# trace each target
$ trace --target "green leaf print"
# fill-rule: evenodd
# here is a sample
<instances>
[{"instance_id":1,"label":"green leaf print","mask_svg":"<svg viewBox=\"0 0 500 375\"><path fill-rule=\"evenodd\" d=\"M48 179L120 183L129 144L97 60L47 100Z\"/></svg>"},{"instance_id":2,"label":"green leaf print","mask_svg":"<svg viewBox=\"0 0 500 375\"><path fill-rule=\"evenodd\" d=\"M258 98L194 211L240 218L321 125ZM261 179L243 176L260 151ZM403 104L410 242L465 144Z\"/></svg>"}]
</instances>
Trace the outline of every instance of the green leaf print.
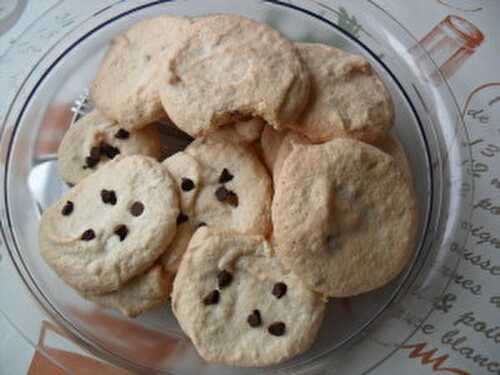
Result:
<instances>
[{"instance_id":1,"label":"green leaf print","mask_svg":"<svg viewBox=\"0 0 500 375\"><path fill-rule=\"evenodd\" d=\"M340 7L336 13L338 18L337 17L338 26L352 35L359 38L361 32L363 29L361 25L358 22L355 16L350 16L344 7Z\"/></svg>"}]
</instances>

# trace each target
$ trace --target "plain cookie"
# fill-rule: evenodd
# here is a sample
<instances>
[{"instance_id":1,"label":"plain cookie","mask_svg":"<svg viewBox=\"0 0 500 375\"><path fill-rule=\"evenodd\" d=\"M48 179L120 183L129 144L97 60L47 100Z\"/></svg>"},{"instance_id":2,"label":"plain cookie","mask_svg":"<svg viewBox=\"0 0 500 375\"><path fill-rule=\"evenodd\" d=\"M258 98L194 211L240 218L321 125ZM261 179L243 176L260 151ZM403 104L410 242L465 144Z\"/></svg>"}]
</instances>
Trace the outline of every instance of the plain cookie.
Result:
<instances>
[{"instance_id":1,"label":"plain cookie","mask_svg":"<svg viewBox=\"0 0 500 375\"><path fill-rule=\"evenodd\" d=\"M266 166L271 173L271 175L274 175L273 171L276 159L284 138L287 133L286 131L279 132L270 127L266 126L263 130L261 135L260 142L260 148L262 152L262 158Z\"/></svg>"},{"instance_id":2,"label":"plain cookie","mask_svg":"<svg viewBox=\"0 0 500 375\"><path fill-rule=\"evenodd\" d=\"M309 95L309 75L300 57L296 47L272 28L243 17L234 15L216 15L202 18L193 24L189 35L175 48L168 53L164 61L164 69L159 91L164 108L176 125L181 129L194 137L210 132L215 128L245 116L260 117L277 129L283 128L285 123L291 123L301 114Z\"/></svg>"},{"instance_id":3,"label":"plain cookie","mask_svg":"<svg viewBox=\"0 0 500 375\"><path fill-rule=\"evenodd\" d=\"M260 139L263 130L265 126L264 121L258 118L253 118L248 120L242 120L222 126L212 133L210 135L211 138L217 138L234 143L243 144L249 144Z\"/></svg>"},{"instance_id":4,"label":"plain cookie","mask_svg":"<svg viewBox=\"0 0 500 375\"><path fill-rule=\"evenodd\" d=\"M91 97L97 108L108 117L115 120L128 130L138 128L158 120L166 116L160 101L158 93L158 77L162 61L161 55L172 48L188 31L192 21L186 18L175 17L164 15L142 21L134 25L123 34L114 38L102 62L95 79L92 83L90 91Z\"/></svg>"},{"instance_id":5,"label":"plain cookie","mask_svg":"<svg viewBox=\"0 0 500 375\"><path fill-rule=\"evenodd\" d=\"M268 169L270 171L274 181L276 182L282 167L286 159L293 149L295 145L307 145L311 143L306 137L292 131L284 132L278 132L267 126L262 133L261 142L261 147L263 158Z\"/></svg>"},{"instance_id":6,"label":"plain cookie","mask_svg":"<svg viewBox=\"0 0 500 375\"><path fill-rule=\"evenodd\" d=\"M176 220L179 213L178 194L173 181L168 172L160 163L151 158L136 155L122 158L110 162L83 180L52 206L43 212L39 230L40 250L44 259L57 273L66 282L80 292L94 294L100 294L117 290L129 280L147 270L162 254L176 233Z\"/></svg>"},{"instance_id":7,"label":"plain cookie","mask_svg":"<svg viewBox=\"0 0 500 375\"><path fill-rule=\"evenodd\" d=\"M313 290L332 297L347 297L366 292L384 285L397 276L407 264L414 252L417 223L416 198L406 174L390 156L370 145L350 139L335 139L325 144L295 147L284 163L276 187L272 210L274 230L273 235L277 255L286 267L291 270Z\"/></svg>"},{"instance_id":8,"label":"plain cookie","mask_svg":"<svg viewBox=\"0 0 500 375\"><path fill-rule=\"evenodd\" d=\"M96 303L101 306L117 309L125 315L129 317L135 317L149 310L166 303L172 287L173 279L172 275L164 271L161 265L156 265L143 274L135 277L124 285L117 291L99 295L88 294L83 296L87 299Z\"/></svg>"},{"instance_id":9,"label":"plain cookie","mask_svg":"<svg viewBox=\"0 0 500 375\"><path fill-rule=\"evenodd\" d=\"M98 111L94 110L75 123L67 130L58 150L58 164L60 176L69 184L76 184L118 155L123 156L138 154L155 158L159 158L161 153L160 135L158 125L152 124L138 130L127 131L116 122L107 118Z\"/></svg>"},{"instance_id":10,"label":"plain cookie","mask_svg":"<svg viewBox=\"0 0 500 375\"><path fill-rule=\"evenodd\" d=\"M265 127L261 135L260 143L264 162L275 181L286 159L293 149L295 145L307 145L311 143L306 137L292 131L284 132L278 132L269 127ZM402 170L405 171L410 179L412 175L408 159L402 146L395 136L388 133L382 133L376 138L370 144L393 157Z\"/></svg>"},{"instance_id":11,"label":"plain cookie","mask_svg":"<svg viewBox=\"0 0 500 375\"><path fill-rule=\"evenodd\" d=\"M383 83L369 63L364 57L347 53L331 46L321 44L297 43L298 49L311 75L311 90L310 101L301 117L293 121L287 123L287 127L301 133L307 137L314 143L321 143L340 136L347 136L369 141L373 140L379 133L387 131L392 127L394 115L392 100L388 91Z\"/></svg>"},{"instance_id":12,"label":"plain cookie","mask_svg":"<svg viewBox=\"0 0 500 375\"><path fill-rule=\"evenodd\" d=\"M279 363L307 350L315 339L324 315L325 303L319 295L311 291L292 273L284 271L278 260L272 256L272 250L263 237L221 232L203 228L196 232L182 261L174 283L172 295L172 308L183 330L187 334L202 357L207 361L242 366L261 366Z\"/></svg>"},{"instance_id":13,"label":"plain cookie","mask_svg":"<svg viewBox=\"0 0 500 375\"><path fill-rule=\"evenodd\" d=\"M403 147L399 141L396 137L390 134L385 134L378 138L371 144L394 158L394 160L399 167L407 174L409 181L413 181L412 176L410 165L406 154Z\"/></svg>"}]
</instances>

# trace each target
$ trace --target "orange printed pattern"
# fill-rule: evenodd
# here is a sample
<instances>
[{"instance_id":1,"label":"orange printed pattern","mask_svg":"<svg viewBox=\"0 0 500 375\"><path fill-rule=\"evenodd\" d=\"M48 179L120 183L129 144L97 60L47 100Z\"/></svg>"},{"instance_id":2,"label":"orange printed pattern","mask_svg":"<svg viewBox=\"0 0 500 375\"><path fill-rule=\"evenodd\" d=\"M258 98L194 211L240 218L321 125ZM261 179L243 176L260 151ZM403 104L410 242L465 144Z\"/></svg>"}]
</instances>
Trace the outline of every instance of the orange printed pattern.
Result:
<instances>
[{"instance_id":1,"label":"orange printed pattern","mask_svg":"<svg viewBox=\"0 0 500 375\"><path fill-rule=\"evenodd\" d=\"M438 357L433 357L438 351L437 347L427 351L423 351L427 345L427 343L419 343L417 344L407 345L400 347L403 349L409 349L413 350L409 354L409 358L414 359L420 359L422 365L427 365L432 364L432 370L435 372L447 372L452 374L461 375L472 375L468 372L460 369L448 367L442 367L445 363L449 357L449 355L445 354Z\"/></svg>"},{"instance_id":2,"label":"orange printed pattern","mask_svg":"<svg viewBox=\"0 0 500 375\"><path fill-rule=\"evenodd\" d=\"M500 87L500 82L491 82L480 85L473 90L472 91L468 96L463 107L462 112L462 116L463 118L466 114L466 110L467 110L470 103L475 94L484 89L491 87ZM493 104L492 103L491 101L488 105L489 105Z\"/></svg>"}]
</instances>

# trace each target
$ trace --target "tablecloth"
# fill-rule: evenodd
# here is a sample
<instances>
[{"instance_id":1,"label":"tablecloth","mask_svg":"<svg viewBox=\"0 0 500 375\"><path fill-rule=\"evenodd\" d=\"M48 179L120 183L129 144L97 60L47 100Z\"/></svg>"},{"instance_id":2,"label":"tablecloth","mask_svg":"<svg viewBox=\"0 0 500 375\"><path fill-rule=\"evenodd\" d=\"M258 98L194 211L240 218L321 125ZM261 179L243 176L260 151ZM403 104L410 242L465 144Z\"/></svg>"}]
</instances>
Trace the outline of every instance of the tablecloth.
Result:
<instances>
[{"instance_id":1,"label":"tablecloth","mask_svg":"<svg viewBox=\"0 0 500 375\"><path fill-rule=\"evenodd\" d=\"M461 223L469 232L468 241L464 247L450 248L462 257L459 268L449 276L453 279L437 309L424 321L417 321L418 332L386 362L377 369L376 374L430 374L438 372L445 374L472 375L500 374L500 230L500 174L497 167L500 156L500 19L500 2L496 0L426 0L412 1L390 0L367 0L375 3L405 27L424 47L432 49L433 45L453 22L458 22L471 32L468 48L469 52L461 56L447 56L440 53L443 49L429 51L442 70L460 107L469 135L473 159L467 171L474 177L476 186L471 222ZM34 347L23 339L21 332L8 323L8 317L0 313L0 374L10 375L25 374L33 370ZM0 4L0 45L0 57L5 54L25 28L51 7L57 5L57 0L27 1L26 7L19 11L20 17L7 26L4 16L12 9L13 0L3 0ZM411 319L411 311L402 311L399 319Z\"/></svg>"}]
</instances>

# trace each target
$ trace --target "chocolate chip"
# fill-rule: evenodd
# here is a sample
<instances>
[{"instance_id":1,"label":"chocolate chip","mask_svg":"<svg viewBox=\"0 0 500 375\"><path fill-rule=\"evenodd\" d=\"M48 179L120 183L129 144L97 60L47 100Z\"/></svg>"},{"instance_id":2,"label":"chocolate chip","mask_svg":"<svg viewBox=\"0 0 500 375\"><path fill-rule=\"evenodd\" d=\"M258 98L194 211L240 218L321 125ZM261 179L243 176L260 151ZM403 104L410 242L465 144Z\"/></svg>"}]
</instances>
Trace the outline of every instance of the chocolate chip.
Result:
<instances>
[{"instance_id":1,"label":"chocolate chip","mask_svg":"<svg viewBox=\"0 0 500 375\"><path fill-rule=\"evenodd\" d=\"M85 159L85 164L84 169L88 168L92 169L93 168L99 163L100 159L97 159L90 156L87 156Z\"/></svg>"},{"instance_id":2,"label":"chocolate chip","mask_svg":"<svg viewBox=\"0 0 500 375\"><path fill-rule=\"evenodd\" d=\"M89 156L94 159L97 160L99 160L101 155L101 151L100 147L95 146L90 149L90 151Z\"/></svg>"},{"instance_id":3,"label":"chocolate chip","mask_svg":"<svg viewBox=\"0 0 500 375\"><path fill-rule=\"evenodd\" d=\"M279 299L285 295L287 291L287 286L286 284L282 282L279 282L273 285L272 293L275 297Z\"/></svg>"},{"instance_id":4,"label":"chocolate chip","mask_svg":"<svg viewBox=\"0 0 500 375\"><path fill-rule=\"evenodd\" d=\"M125 140L123 139L128 139L130 135L130 133L126 130L122 128L120 128L115 134L115 138Z\"/></svg>"},{"instance_id":5,"label":"chocolate chip","mask_svg":"<svg viewBox=\"0 0 500 375\"><path fill-rule=\"evenodd\" d=\"M181 212L180 212L177 217L176 221L177 225L179 225L188 221L189 217L183 213Z\"/></svg>"},{"instance_id":6,"label":"chocolate chip","mask_svg":"<svg viewBox=\"0 0 500 375\"><path fill-rule=\"evenodd\" d=\"M181 187L182 190L187 192L192 190L195 188L195 184L194 183L191 179L187 178L182 178Z\"/></svg>"},{"instance_id":7,"label":"chocolate chip","mask_svg":"<svg viewBox=\"0 0 500 375\"><path fill-rule=\"evenodd\" d=\"M284 323L282 322L274 322L276 323L272 323L268 328L268 332L272 335L277 336L281 336L285 333L286 327Z\"/></svg>"},{"instance_id":8,"label":"chocolate chip","mask_svg":"<svg viewBox=\"0 0 500 375\"><path fill-rule=\"evenodd\" d=\"M206 305L218 304L220 298L220 294L218 290L213 290L213 291L209 293L203 298L203 303Z\"/></svg>"},{"instance_id":9,"label":"chocolate chip","mask_svg":"<svg viewBox=\"0 0 500 375\"><path fill-rule=\"evenodd\" d=\"M137 201L135 202L134 202L130 208L130 212L133 216L137 217L141 215L142 214L144 210L144 206L141 202Z\"/></svg>"},{"instance_id":10,"label":"chocolate chip","mask_svg":"<svg viewBox=\"0 0 500 375\"><path fill-rule=\"evenodd\" d=\"M115 192L112 190L108 190L105 189L101 190L101 198L103 202L103 203L107 204L114 205L117 203L117 200Z\"/></svg>"},{"instance_id":11,"label":"chocolate chip","mask_svg":"<svg viewBox=\"0 0 500 375\"><path fill-rule=\"evenodd\" d=\"M120 150L117 148L105 142L101 142L100 145L100 149L101 155L105 155L106 156L110 159L113 159L116 155L120 154Z\"/></svg>"},{"instance_id":12,"label":"chocolate chip","mask_svg":"<svg viewBox=\"0 0 500 375\"><path fill-rule=\"evenodd\" d=\"M219 178L219 183L224 183L228 182L232 180L234 176L225 168L224 168Z\"/></svg>"},{"instance_id":13,"label":"chocolate chip","mask_svg":"<svg viewBox=\"0 0 500 375\"><path fill-rule=\"evenodd\" d=\"M234 192L230 191L228 196L226 200L226 202L230 205L234 207L237 207L239 203L239 201L238 197Z\"/></svg>"},{"instance_id":14,"label":"chocolate chip","mask_svg":"<svg viewBox=\"0 0 500 375\"><path fill-rule=\"evenodd\" d=\"M217 275L218 283L219 288L221 289L231 284L233 277L231 273L225 270L221 270Z\"/></svg>"},{"instance_id":15,"label":"chocolate chip","mask_svg":"<svg viewBox=\"0 0 500 375\"><path fill-rule=\"evenodd\" d=\"M231 117L235 119L239 119L245 116L243 113L237 110L233 110L235 111L231 111L227 114Z\"/></svg>"},{"instance_id":16,"label":"chocolate chip","mask_svg":"<svg viewBox=\"0 0 500 375\"><path fill-rule=\"evenodd\" d=\"M129 232L129 231L126 225L120 225L116 227L115 226L114 233L119 236L120 241L123 241L127 236Z\"/></svg>"},{"instance_id":17,"label":"chocolate chip","mask_svg":"<svg viewBox=\"0 0 500 375\"><path fill-rule=\"evenodd\" d=\"M229 190L227 189L223 186L221 186L215 191L215 195L218 201L219 200L221 202L225 202L229 194Z\"/></svg>"},{"instance_id":18,"label":"chocolate chip","mask_svg":"<svg viewBox=\"0 0 500 375\"><path fill-rule=\"evenodd\" d=\"M336 237L332 235L329 235L326 240L327 241L327 245L328 249L333 250L335 250L338 244L337 243Z\"/></svg>"},{"instance_id":19,"label":"chocolate chip","mask_svg":"<svg viewBox=\"0 0 500 375\"><path fill-rule=\"evenodd\" d=\"M260 312L259 310L253 310L252 314L251 314L247 317L247 321L250 326L252 327L256 327L260 326L262 322Z\"/></svg>"},{"instance_id":20,"label":"chocolate chip","mask_svg":"<svg viewBox=\"0 0 500 375\"><path fill-rule=\"evenodd\" d=\"M238 198L238 196L233 192L227 189L223 186L221 186L215 191L215 195L217 199L221 202L225 202L234 207L237 207L239 203Z\"/></svg>"},{"instance_id":21,"label":"chocolate chip","mask_svg":"<svg viewBox=\"0 0 500 375\"><path fill-rule=\"evenodd\" d=\"M81 236L81 240L85 241L89 241L95 238L95 232L91 229L87 229L89 230L84 231L82 235Z\"/></svg>"},{"instance_id":22,"label":"chocolate chip","mask_svg":"<svg viewBox=\"0 0 500 375\"><path fill-rule=\"evenodd\" d=\"M73 202L71 201L67 201L65 205L63 207L61 211L61 213L63 216L67 216L71 214L73 212L74 206Z\"/></svg>"}]
</instances>

